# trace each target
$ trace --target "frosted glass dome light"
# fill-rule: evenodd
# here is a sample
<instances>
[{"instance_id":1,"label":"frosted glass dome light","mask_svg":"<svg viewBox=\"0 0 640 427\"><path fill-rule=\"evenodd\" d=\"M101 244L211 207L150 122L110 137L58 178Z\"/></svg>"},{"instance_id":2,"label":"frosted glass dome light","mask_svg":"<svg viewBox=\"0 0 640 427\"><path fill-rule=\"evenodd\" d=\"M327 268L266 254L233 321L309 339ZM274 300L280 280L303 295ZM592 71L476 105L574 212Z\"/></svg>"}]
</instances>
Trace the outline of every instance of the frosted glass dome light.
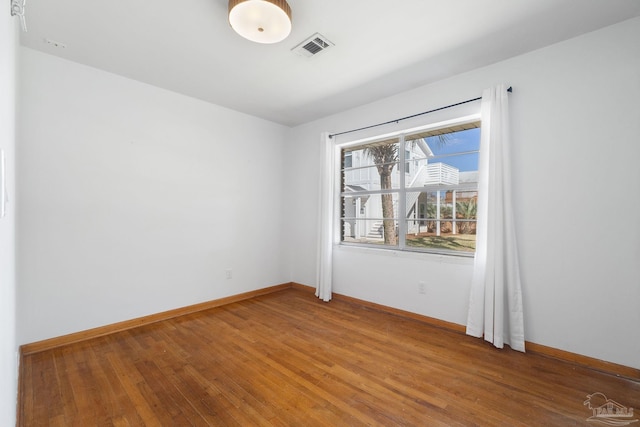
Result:
<instances>
[{"instance_id":1,"label":"frosted glass dome light","mask_svg":"<svg viewBox=\"0 0 640 427\"><path fill-rule=\"evenodd\" d=\"M229 22L231 26L238 34L247 39L255 42L268 44L282 41L290 34L292 26L291 15L291 10L288 4L285 0L229 0Z\"/></svg>"}]
</instances>

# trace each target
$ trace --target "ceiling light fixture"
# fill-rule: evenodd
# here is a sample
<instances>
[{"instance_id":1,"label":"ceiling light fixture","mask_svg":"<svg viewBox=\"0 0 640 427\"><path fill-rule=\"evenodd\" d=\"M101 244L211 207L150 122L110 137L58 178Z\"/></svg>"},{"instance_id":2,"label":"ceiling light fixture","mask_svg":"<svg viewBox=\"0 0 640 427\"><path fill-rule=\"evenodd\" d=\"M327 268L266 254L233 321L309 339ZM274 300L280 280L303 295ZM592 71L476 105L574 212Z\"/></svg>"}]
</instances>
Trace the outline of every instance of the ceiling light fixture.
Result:
<instances>
[{"instance_id":1,"label":"ceiling light fixture","mask_svg":"<svg viewBox=\"0 0 640 427\"><path fill-rule=\"evenodd\" d=\"M291 10L286 0L229 0L229 22L231 26L238 34L247 39L255 42L268 44L282 41L290 34L292 25L291 14Z\"/></svg>"}]
</instances>

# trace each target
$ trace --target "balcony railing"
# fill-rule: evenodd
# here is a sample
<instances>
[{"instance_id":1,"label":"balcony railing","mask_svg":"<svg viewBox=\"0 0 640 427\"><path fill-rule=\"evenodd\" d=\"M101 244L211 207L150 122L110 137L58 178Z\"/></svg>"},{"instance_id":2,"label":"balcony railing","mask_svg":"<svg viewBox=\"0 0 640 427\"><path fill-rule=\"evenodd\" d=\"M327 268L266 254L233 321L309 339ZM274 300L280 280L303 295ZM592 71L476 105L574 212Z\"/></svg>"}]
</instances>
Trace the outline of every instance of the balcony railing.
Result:
<instances>
[{"instance_id":1,"label":"balcony railing","mask_svg":"<svg viewBox=\"0 0 640 427\"><path fill-rule=\"evenodd\" d=\"M449 185L459 185L459 170L456 168L444 163L433 163L427 165L427 175L424 184L427 185L436 185L440 184Z\"/></svg>"}]
</instances>

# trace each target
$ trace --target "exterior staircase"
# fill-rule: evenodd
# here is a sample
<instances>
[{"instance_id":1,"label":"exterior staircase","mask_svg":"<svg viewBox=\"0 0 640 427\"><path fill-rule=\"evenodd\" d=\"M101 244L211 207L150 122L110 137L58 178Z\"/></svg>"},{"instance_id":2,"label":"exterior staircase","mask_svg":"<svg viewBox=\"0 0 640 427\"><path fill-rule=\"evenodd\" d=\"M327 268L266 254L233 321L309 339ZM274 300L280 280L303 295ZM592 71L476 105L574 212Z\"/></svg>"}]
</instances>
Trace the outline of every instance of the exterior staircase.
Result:
<instances>
[{"instance_id":1,"label":"exterior staircase","mask_svg":"<svg viewBox=\"0 0 640 427\"><path fill-rule=\"evenodd\" d=\"M368 233L365 237L369 240L384 240L384 236L383 231L384 233L383 221L377 221L373 223L373 224L370 228Z\"/></svg>"},{"instance_id":2,"label":"exterior staircase","mask_svg":"<svg viewBox=\"0 0 640 427\"><path fill-rule=\"evenodd\" d=\"M398 215L398 206L394 205L394 211L397 217L404 216L409 219L414 215L417 221L417 202L421 191L425 191L425 186L430 184L451 185L457 185L459 182L459 174L458 169L446 164L440 163L431 163L420 167L407 187L410 191L406 191L405 210L402 215ZM384 233L383 220L373 222L366 236L366 240L371 240L384 241ZM414 221L413 226L409 226L411 233L417 232Z\"/></svg>"}]
</instances>

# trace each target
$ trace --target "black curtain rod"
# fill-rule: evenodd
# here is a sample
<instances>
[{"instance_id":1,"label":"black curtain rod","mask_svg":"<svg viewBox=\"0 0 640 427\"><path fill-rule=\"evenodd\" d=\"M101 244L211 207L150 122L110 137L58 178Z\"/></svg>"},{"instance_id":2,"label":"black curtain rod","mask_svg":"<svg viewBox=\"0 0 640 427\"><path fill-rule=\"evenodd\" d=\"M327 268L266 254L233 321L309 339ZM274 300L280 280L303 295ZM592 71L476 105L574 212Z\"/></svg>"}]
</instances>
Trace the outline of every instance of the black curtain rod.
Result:
<instances>
[{"instance_id":1,"label":"black curtain rod","mask_svg":"<svg viewBox=\"0 0 640 427\"><path fill-rule=\"evenodd\" d=\"M477 101L482 99L482 97L475 98L442 107L427 111L400 118L393 120L364 127L341 132L328 135L330 139L331 138L341 135L355 132L372 128L389 124L397 123L405 120L428 114L450 108L472 102ZM507 88L507 92L513 92L512 87Z\"/></svg>"}]
</instances>

